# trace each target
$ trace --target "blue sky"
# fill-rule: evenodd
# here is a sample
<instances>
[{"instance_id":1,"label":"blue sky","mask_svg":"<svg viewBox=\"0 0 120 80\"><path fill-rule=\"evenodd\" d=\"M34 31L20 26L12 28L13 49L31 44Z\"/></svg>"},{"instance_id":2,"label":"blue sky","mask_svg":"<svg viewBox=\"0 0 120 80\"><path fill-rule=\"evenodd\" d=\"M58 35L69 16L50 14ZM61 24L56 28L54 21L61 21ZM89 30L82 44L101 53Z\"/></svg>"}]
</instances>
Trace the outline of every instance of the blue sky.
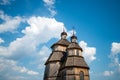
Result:
<instances>
[{"instance_id":1,"label":"blue sky","mask_svg":"<svg viewBox=\"0 0 120 80\"><path fill-rule=\"evenodd\" d=\"M70 38L72 31L72 27L74 26L79 45L83 48L83 55L85 58L87 62L90 67L90 76L91 80L119 80L120 78L120 22L120 1L118 0L0 0L0 80L42 80L43 78L44 68L44 64L51 52L50 46L58 40L60 39L60 32L61 34L63 28L66 28L65 29L68 34L68 40L70 40Z\"/></svg>"}]
</instances>

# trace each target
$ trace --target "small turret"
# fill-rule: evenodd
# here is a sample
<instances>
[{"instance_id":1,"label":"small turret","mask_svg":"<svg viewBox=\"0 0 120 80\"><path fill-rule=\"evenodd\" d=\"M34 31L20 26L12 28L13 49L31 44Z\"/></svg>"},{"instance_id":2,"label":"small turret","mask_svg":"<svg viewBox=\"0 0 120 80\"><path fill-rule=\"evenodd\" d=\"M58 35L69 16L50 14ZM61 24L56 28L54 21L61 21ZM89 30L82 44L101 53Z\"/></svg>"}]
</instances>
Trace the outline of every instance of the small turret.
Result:
<instances>
[{"instance_id":1,"label":"small turret","mask_svg":"<svg viewBox=\"0 0 120 80\"><path fill-rule=\"evenodd\" d=\"M77 43L77 38L73 33L73 36L71 36L71 42Z\"/></svg>"},{"instance_id":2,"label":"small turret","mask_svg":"<svg viewBox=\"0 0 120 80\"><path fill-rule=\"evenodd\" d=\"M63 29L63 32L61 34L61 39L66 39L67 35L67 34Z\"/></svg>"}]
</instances>

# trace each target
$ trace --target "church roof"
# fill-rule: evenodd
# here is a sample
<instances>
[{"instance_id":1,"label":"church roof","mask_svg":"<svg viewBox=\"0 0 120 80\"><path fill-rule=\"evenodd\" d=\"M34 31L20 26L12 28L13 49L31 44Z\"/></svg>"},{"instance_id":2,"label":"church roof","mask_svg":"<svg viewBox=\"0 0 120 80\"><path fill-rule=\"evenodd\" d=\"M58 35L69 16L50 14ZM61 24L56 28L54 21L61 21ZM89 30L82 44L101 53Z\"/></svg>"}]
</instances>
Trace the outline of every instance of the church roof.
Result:
<instances>
[{"instance_id":1,"label":"church roof","mask_svg":"<svg viewBox=\"0 0 120 80\"><path fill-rule=\"evenodd\" d=\"M79 50L83 51L81 47L80 47L78 43L72 42L71 42L68 47L67 49L81 49Z\"/></svg>"},{"instance_id":2,"label":"church roof","mask_svg":"<svg viewBox=\"0 0 120 80\"><path fill-rule=\"evenodd\" d=\"M76 56L69 56L69 58L68 56L66 60L64 64L63 62L62 68L69 67L77 67L88 68L89 70L89 68L83 57L78 56L80 57Z\"/></svg>"},{"instance_id":3,"label":"church roof","mask_svg":"<svg viewBox=\"0 0 120 80\"><path fill-rule=\"evenodd\" d=\"M56 45L68 46L70 43L67 39L60 39L60 40L51 46L51 48Z\"/></svg>"},{"instance_id":4,"label":"church roof","mask_svg":"<svg viewBox=\"0 0 120 80\"><path fill-rule=\"evenodd\" d=\"M45 64L49 63L47 62L51 62L54 61L52 62L57 61L61 61L62 56L63 58L64 52L60 51L53 51L49 57Z\"/></svg>"}]
</instances>

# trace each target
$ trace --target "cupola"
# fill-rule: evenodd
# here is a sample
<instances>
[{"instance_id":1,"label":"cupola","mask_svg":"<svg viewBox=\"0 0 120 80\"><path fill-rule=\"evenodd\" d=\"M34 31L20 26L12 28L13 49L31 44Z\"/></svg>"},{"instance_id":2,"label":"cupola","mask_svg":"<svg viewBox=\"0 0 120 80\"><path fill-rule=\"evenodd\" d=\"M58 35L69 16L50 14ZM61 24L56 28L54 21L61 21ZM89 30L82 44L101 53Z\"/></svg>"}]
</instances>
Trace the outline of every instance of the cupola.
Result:
<instances>
[{"instance_id":1,"label":"cupola","mask_svg":"<svg viewBox=\"0 0 120 80\"><path fill-rule=\"evenodd\" d=\"M71 42L76 43L77 43L77 37L73 34L71 37Z\"/></svg>"},{"instance_id":2,"label":"cupola","mask_svg":"<svg viewBox=\"0 0 120 80\"><path fill-rule=\"evenodd\" d=\"M63 28L63 32L61 34L61 39L66 39L67 35L67 34Z\"/></svg>"}]
</instances>

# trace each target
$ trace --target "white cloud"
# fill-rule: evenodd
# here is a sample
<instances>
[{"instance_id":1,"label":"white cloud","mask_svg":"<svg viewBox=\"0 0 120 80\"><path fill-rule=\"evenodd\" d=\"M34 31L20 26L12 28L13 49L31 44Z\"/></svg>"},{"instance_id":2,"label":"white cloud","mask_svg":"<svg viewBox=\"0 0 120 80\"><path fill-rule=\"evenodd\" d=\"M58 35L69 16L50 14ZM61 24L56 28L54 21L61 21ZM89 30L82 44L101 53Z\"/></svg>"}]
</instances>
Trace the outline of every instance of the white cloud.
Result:
<instances>
[{"instance_id":1,"label":"white cloud","mask_svg":"<svg viewBox=\"0 0 120 80\"><path fill-rule=\"evenodd\" d=\"M9 56L10 54L10 52L8 52L8 48L6 47L0 46L0 56Z\"/></svg>"},{"instance_id":2,"label":"white cloud","mask_svg":"<svg viewBox=\"0 0 120 80\"><path fill-rule=\"evenodd\" d=\"M96 48L94 47L88 47L86 42L82 41L80 41L79 44L82 48L83 49L83 53L82 53L85 58L87 61L89 63L97 58L95 56L96 52Z\"/></svg>"},{"instance_id":3,"label":"white cloud","mask_svg":"<svg viewBox=\"0 0 120 80\"><path fill-rule=\"evenodd\" d=\"M38 75L40 73L32 70L30 70L24 67L18 66L16 61L3 58L0 58L0 72L8 71L6 72L8 73L13 72L24 73L30 75Z\"/></svg>"},{"instance_id":4,"label":"white cloud","mask_svg":"<svg viewBox=\"0 0 120 80\"><path fill-rule=\"evenodd\" d=\"M40 74L40 73L36 71L32 70L29 69L24 66L20 66L20 63L14 60L12 60L0 57L0 77L1 75L0 80L39 80L40 76L39 78Z\"/></svg>"},{"instance_id":5,"label":"white cloud","mask_svg":"<svg viewBox=\"0 0 120 80\"><path fill-rule=\"evenodd\" d=\"M4 12L0 10L0 19L4 21L2 22L4 23L0 24L0 33L4 32L11 31L11 32L18 28L19 25L23 20L21 17L17 16L14 17L6 15L5 13L4 15Z\"/></svg>"},{"instance_id":6,"label":"white cloud","mask_svg":"<svg viewBox=\"0 0 120 80\"><path fill-rule=\"evenodd\" d=\"M36 72L31 70L26 72L30 75L38 75L39 73L40 72Z\"/></svg>"},{"instance_id":7,"label":"white cloud","mask_svg":"<svg viewBox=\"0 0 120 80\"><path fill-rule=\"evenodd\" d=\"M111 60L110 64L109 62L109 69L110 67L111 71L104 71L103 74L105 76L111 76L115 78L118 79L120 78L119 76L120 74L120 57L119 59L120 53L120 43L114 42L111 44L111 52L109 56L109 57ZM114 76L115 76L116 77L114 77Z\"/></svg>"},{"instance_id":8,"label":"white cloud","mask_svg":"<svg viewBox=\"0 0 120 80\"><path fill-rule=\"evenodd\" d=\"M43 0L44 4L50 12L52 17L58 13L54 10L55 6L54 8L55 0Z\"/></svg>"},{"instance_id":9,"label":"white cloud","mask_svg":"<svg viewBox=\"0 0 120 80\"><path fill-rule=\"evenodd\" d=\"M120 53L120 43L114 42L113 41L111 50L112 54L116 54Z\"/></svg>"},{"instance_id":10,"label":"white cloud","mask_svg":"<svg viewBox=\"0 0 120 80\"><path fill-rule=\"evenodd\" d=\"M38 39L39 37L38 36L39 34L40 38L39 40L40 40L39 42L43 41L42 42L42 43L45 42L49 41L51 38L58 38L62 30L62 27L64 27L64 24L61 22L56 21L54 18L39 17L30 17L32 18L28 19L28 24L31 26L26 27L26 29L21 32L25 33L28 37L30 33L32 37L33 36L37 36ZM42 38L42 39L41 41L40 39Z\"/></svg>"},{"instance_id":11,"label":"white cloud","mask_svg":"<svg viewBox=\"0 0 120 80\"><path fill-rule=\"evenodd\" d=\"M20 38L16 38L16 40L12 41L9 45L8 47L0 46L0 56L7 58L16 60L17 59L18 61L22 59L22 60L26 58L27 57L31 58L31 56L34 56L34 60L33 61L34 65L36 65L36 68L40 69L41 72L45 71L44 70L44 65L45 61L48 57L50 53L49 54L50 50L50 49L45 46L43 46L40 50L39 52L39 47L37 47L44 43L46 43L50 40L54 38L60 38L60 34L62 31L63 26L64 28L64 24L61 22L56 21L54 18L38 17L40 16L36 17L35 16L33 17L32 17L28 19L27 18L27 22L29 26L27 26L23 31L22 29L22 34L23 32L24 36ZM38 74L34 72L25 68L20 66L20 67L18 66L13 68L15 69L13 70L19 71L21 73L25 73L31 75L29 74L34 75ZM41 69L38 67L40 67L39 64L42 65ZM16 78L17 77L12 77L11 80ZM43 75L39 76L42 77L43 77ZM30 79L25 79L28 80L32 80ZM17 78L21 78L23 77L19 77ZM11 76L10 74L9 78ZM30 63L29 60L28 62ZM5 64L7 64L6 62ZM38 78L37 76L36 78Z\"/></svg>"},{"instance_id":12,"label":"white cloud","mask_svg":"<svg viewBox=\"0 0 120 80\"><path fill-rule=\"evenodd\" d=\"M0 44L3 43L4 43L4 41L1 37L0 39Z\"/></svg>"},{"instance_id":13,"label":"white cloud","mask_svg":"<svg viewBox=\"0 0 120 80\"><path fill-rule=\"evenodd\" d=\"M9 79L6 80L27 80L27 78L23 76L18 76L20 75L16 76L10 76L6 77Z\"/></svg>"},{"instance_id":14,"label":"white cloud","mask_svg":"<svg viewBox=\"0 0 120 80\"><path fill-rule=\"evenodd\" d=\"M10 0L1 0L0 3L1 5L5 5L10 4Z\"/></svg>"},{"instance_id":15,"label":"white cloud","mask_svg":"<svg viewBox=\"0 0 120 80\"><path fill-rule=\"evenodd\" d=\"M43 69L44 67L45 62L48 58L51 53L50 47L49 49L47 46L44 46L39 50L38 55L39 53L38 58L38 62L39 60L41 61L37 63L39 64L38 67L39 69Z\"/></svg>"},{"instance_id":16,"label":"white cloud","mask_svg":"<svg viewBox=\"0 0 120 80\"><path fill-rule=\"evenodd\" d=\"M55 1L56 0L43 0L46 5L50 5L50 6L54 5Z\"/></svg>"},{"instance_id":17,"label":"white cloud","mask_svg":"<svg viewBox=\"0 0 120 80\"><path fill-rule=\"evenodd\" d=\"M46 47L47 46L43 46L39 52L39 55L42 56L46 55L47 53L51 52L50 48Z\"/></svg>"},{"instance_id":18,"label":"white cloud","mask_svg":"<svg viewBox=\"0 0 120 80\"><path fill-rule=\"evenodd\" d=\"M21 73L25 73L31 75L38 75L39 73L40 72L31 71L33 70L28 70L27 68L19 66L13 66L14 68L12 69Z\"/></svg>"},{"instance_id":19,"label":"white cloud","mask_svg":"<svg viewBox=\"0 0 120 80\"><path fill-rule=\"evenodd\" d=\"M25 26L27 27L21 32L25 35L20 38L17 38L13 41L6 47L4 46L0 46L0 60L2 56L3 57L8 59L12 59L13 62L14 62L13 60L22 60L26 58L27 57L31 58L31 56L33 56L35 57L33 61L33 62L36 66L37 69L37 67L39 68L41 72L39 75L44 71L44 65L45 61L48 57L51 51L48 47L44 46L39 50L39 46L44 43L46 43L50 40L54 38L60 38L60 33L61 33L63 28L65 28L63 23L55 20L54 18L49 18L43 17L37 16L39 17L34 16L27 19L26 18L26 22L27 22L29 26ZM21 74L36 75L38 75L38 73L33 71L34 70L30 70L23 66L17 66L17 63L12 64L8 67L7 64L7 62L4 62L4 65L2 62L1 65L3 64L4 67L2 68L0 68L2 70L7 71L7 69L10 68L11 70L9 71L9 75L7 75L7 72L2 72L0 73L5 73L7 78L9 78L5 80L10 80L20 78L17 80L23 79L28 80L32 80L25 77L26 76L21 76ZM0 18L5 21L11 19L10 16L6 15L2 12L1 13ZM9 77L11 76L10 74L17 73L17 71L20 75L19 76L15 76ZM2 30L1 32L8 31L6 30ZM0 74L1 77L5 76L2 74ZM40 65L42 65L41 69L40 69ZM29 60L28 63L31 63ZM39 76L42 77L43 77L43 75ZM10 64L11 62L11 61L9 62ZM15 30L14 28L13 30ZM4 61L6 61L5 59ZM39 77L35 77L37 78ZM37 80L39 79L35 79ZM24 62L23 63L24 65Z\"/></svg>"},{"instance_id":20,"label":"white cloud","mask_svg":"<svg viewBox=\"0 0 120 80\"><path fill-rule=\"evenodd\" d=\"M40 57L41 61L45 62L47 59L51 51L50 48L49 48L45 46L43 46L39 52L39 54L41 58Z\"/></svg>"},{"instance_id":21,"label":"white cloud","mask_svg":"<svg viewBox=\"0 0 120 80\"><path fill-rule=\"evenodd\" d=\"M61 22L56 21L54 18L37 17L31 17L31 18L27 20L27 21L29 25L30 26L27 26L22 32L26 35L22 36L24 37L18 38L12 42L10 44L8 47L2 47L1 45L0 49L1 53L0 54L2 56L11 56L17 59L21 58L23 56L34 53L36 52L37 46L41 45L40 44L48 42L50 39L55 38L59 38L60 36L61 30L62 32L62 27L64 27L64 24Z\"/></svg>"},{"instance_id":22,"label":"white cloud","mask_svg":"<svg viewBox=\"0 0 120 80\"><path fill-rule=\"evenodd\" d=\"M111 46L111 52L109 56L109 57L111 60L110 67L114 68L114 72L118 74L120 74L120 57L119 59L120 53L120 43L114 42L113 42Z\"/></svg>"},{"instance_id":23,"label":"white cloud","mask_svg":"<svg viewBox=\"0 0 120 80\"><path fill-rule=\"evenodd\" d=\"M114 72L112 71L104 71L103 75L106 76L110 76L114 74Z\"/></svg>"}]
</instances>

